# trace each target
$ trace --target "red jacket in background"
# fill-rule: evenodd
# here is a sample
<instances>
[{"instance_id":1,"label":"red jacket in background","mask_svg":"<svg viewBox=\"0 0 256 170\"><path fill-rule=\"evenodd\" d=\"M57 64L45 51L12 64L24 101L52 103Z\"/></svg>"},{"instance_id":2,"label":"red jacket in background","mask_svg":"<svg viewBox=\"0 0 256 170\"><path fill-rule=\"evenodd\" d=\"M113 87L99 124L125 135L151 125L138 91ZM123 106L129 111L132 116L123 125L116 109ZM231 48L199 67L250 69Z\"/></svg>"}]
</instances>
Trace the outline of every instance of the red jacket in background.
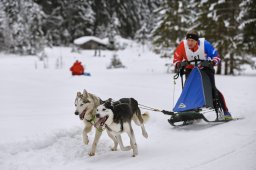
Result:
<instances>
[{"instance_id":1,"label":"red jacket in background","mask_svg":"<svg viewBox=\"0 0 256 170\"><path fill-rule=\"evenodd\" d=\"M70 70L72 73L72 75L80 75L84 74L84 68L82 64L80 63L82 62L76 61L72 66L70 69Z\"/></svg>"}]
</instances>

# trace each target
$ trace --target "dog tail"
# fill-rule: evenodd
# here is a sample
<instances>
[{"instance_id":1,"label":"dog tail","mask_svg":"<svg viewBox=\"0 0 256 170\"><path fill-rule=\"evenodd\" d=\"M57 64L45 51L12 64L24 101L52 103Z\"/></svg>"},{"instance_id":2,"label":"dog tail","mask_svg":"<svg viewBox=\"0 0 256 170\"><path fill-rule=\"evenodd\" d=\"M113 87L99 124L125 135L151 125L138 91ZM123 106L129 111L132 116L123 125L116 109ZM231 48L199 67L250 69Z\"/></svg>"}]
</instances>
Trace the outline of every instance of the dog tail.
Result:
<instances>
[{"instance_id":1,"label":"dog tail","mask_svg":"<svg viewBox=\"0 0 256 170\"><path fill-rule=\"evenodd\" d=\"M148 112L146 112L142 114L142 118L144 123L145 123L149 120L150 116Z\"/></svg>"},{"instance_id":2,"label":"dog tail","mask_svg":"<svg viewBox=\"0 0 256 170\"><path fill-rule=\"evenodd\" d=\"M140 126L148 121L150 117L148 112L146 112L142 114L140 113L140 109L138 114L136 111L136 114L133 115L133 119L136 125Z\"/></svg>"}]
</instances>

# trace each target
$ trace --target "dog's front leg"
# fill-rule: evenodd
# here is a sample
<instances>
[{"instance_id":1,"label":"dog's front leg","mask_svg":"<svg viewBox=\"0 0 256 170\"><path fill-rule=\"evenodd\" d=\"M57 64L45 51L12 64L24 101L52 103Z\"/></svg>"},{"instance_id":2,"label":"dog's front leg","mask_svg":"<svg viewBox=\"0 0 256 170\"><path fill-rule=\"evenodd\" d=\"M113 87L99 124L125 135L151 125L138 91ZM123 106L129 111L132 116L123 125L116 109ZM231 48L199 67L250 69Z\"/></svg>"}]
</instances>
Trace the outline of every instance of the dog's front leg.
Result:
<instances>
[{"instance_id":1,"label":"dog's front leg","mask_svg":"<svg viewBox=\"0 0 256 170\"><path fill-rule=\"evenodd\" d=\"M86 122L85 127L83 131L83 141L85 145L88 145L89 141L88 136L87 134L91 131L92 127L92 124L88 123L87 124Z\"/></svg>"},{"instance_id":2,"label":"dog's front leg","mask_svg":"<svg viewBox=\"0 0 256 170\"><path fill-rule=\"evenodd\" d=\"M114 144L114 146L110 149L113 151L117 151L118 142L114 135L110 132L107 130L107 133L109 137L113 140Z\"/></svg>"},{"instance_id":3,"label":"dog's front leg","mask_svg":"<svg viewBox=\"0 0 256 170\"><path fill-rule=\"evenodd\" d=\"M131 146L128 146L124 147L122 139L120 134L115 136L117 137L116 138L120 146L120 149L123 151L127 151L131 150Z\"/></svg>"},{"instance_id":4,"label":"dog's front leg","mask_svg":"<svg viewBox=\"0 0 256 170\"><path fill-rule=\"evenodd\" d=\"M96 130L95 137L93 142L91 151L89 152L89 156L94 156L95 154L97 145L102 133L102 131Z\"/></svg>"}]
</instances>

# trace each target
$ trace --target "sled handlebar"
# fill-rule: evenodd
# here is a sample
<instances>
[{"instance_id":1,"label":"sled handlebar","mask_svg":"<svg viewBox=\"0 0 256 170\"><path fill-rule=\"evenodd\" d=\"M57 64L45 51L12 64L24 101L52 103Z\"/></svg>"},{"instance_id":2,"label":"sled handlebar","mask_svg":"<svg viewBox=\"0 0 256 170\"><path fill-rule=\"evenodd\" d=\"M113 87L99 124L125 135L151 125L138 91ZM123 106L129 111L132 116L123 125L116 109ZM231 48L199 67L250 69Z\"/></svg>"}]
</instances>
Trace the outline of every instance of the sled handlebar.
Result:
<instances>
[{"instance_id":1,"label":"sled handlebar","mask_svg":"<svg viewBox=\"0 0 256 170\"><path fill-rule=\"evenodd\" d=\"M212 67L213 65L212 66L212 61L210 60L199 60L195 59L197 60L185 61L181 62L181 69L188 65L195 63L194 64L197 68L199 65L199 64L203 67Z\"/></svg>"},{"instance_id":2,"label":"sled handlebar","mask_svg":"<svg viewBox=\"0 0 256 170\"><path fill-rule=\"evenodd\" d=\"M180 66L177 73L175 74L173 78L176 79L178 79L179 75L182 77L182 76L184 72L185 71L183 71L185 67L191 64L192 64L196 67L200 66L209 68L213 68L213 65L211 60L207 60L193 59L195 60L188 61L184 61L180 63Z\"/></svg>"}]
</instances>

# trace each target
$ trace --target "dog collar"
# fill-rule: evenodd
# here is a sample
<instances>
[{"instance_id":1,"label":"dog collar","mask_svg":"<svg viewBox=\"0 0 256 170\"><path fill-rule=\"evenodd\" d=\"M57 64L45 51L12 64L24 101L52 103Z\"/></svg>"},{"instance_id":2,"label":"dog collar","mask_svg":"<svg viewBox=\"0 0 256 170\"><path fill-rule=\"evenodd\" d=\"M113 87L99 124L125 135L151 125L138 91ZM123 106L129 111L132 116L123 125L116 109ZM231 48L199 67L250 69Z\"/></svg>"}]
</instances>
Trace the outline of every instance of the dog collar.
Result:
<instances>
[{"instance_id":1,"label":"dog collar","mask_svg":"<svg viewBox=\"0 0 256 170\"><path fill-rule=\"evenodd\" d=\"M96 115L94 115L92 119L89 120L85 119L85 120L93 125L97 122L95 121L96 119ZM100 127L99 128L95 127L97 130L97 131L102 132L105 130L104 128Z\"/></svg>"},{"instance_id":2,"label":"dog collar","mask_svg":"<svg viewBox=\"0 0 256 170\"><path fill-rule=\"evenodd\" d=\"M94 124L95 124L96 115L95 114L92 118L92 119L89 120L85 119L85 120L93 125Z\"/></svg>"}]
</instances>

